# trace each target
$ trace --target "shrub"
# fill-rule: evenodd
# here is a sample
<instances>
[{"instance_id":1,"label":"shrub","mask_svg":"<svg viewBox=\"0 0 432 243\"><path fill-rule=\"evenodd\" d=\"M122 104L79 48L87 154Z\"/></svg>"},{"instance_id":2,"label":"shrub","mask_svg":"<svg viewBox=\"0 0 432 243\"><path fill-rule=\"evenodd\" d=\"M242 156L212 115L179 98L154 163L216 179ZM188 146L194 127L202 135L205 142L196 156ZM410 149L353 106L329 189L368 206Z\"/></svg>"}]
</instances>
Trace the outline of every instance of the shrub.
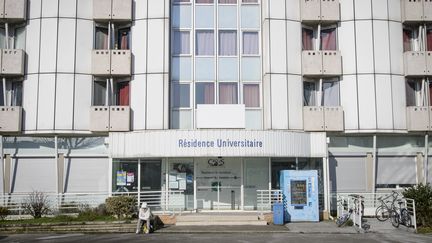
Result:
<instances>
[{"instance_id":1,"label":"shrub","mask_svg":"<svg viewBox=\"0 0 432 243\"><path fill-rule=\"evenodd\" d=\"M404 197L413 199L415 200L416 216L416 220L418 225L427 227L428 226L432 226L432 188L430 184L422 185L424 184L420 184L415 186L405 189L403 193L402 193Z\"/></svg>"},{"instance_id":2,"label":"shrub","mask_svg":"<svg viewBox=\"0 0 432 243\"><path fill-rule=\"evenodd\" d=\"M45 214L49 213L51 211L48 198L43 192L37 191L33 191L33 192L29 194L27 198L22 205L25 211L29 214L35 218L40 218Z\"/></svg>"},{"instance_id":3,"label":"shrub","mask_svg":"<svg viewBox=\"0 0 432 243\"><path fill-rule=\"evenodd\" d=\"M106 208L107 212L111 215L113 215L120 219L125 218L130 218L135 214L136 214L137 201L135 197L129 196L116 196L114 197L110 197L106 199Z\"/></svg>"},{"instance_id":4,"label":"shrub","mask_svg":"<svg viewBox=\"0 0 432 243\"><path fill-rule=\"evenodd\" d=\"M6 207L4 207L0 206L0 220L4 220L10 213L8 208Z\"/></svg>"}]
</instances>

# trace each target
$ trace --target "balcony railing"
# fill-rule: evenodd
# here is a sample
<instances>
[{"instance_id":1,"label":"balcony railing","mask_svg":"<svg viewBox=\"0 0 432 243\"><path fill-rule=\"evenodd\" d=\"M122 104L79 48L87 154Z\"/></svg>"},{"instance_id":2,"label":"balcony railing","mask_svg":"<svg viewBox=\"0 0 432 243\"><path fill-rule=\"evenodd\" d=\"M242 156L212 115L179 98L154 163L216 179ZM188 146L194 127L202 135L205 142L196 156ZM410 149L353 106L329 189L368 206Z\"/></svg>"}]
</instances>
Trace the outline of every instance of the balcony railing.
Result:
<instances>
[{"instance_id":1,"label":"balcony railing","mask_svg":"<svg viewBox=\"0 0 432 243\"><path fill-rule=\"evenodd\" d=\"M21 130L22 107L20 106L1 106L0 109L0 132L20 132Z\"/></svg>"}]
</instances>

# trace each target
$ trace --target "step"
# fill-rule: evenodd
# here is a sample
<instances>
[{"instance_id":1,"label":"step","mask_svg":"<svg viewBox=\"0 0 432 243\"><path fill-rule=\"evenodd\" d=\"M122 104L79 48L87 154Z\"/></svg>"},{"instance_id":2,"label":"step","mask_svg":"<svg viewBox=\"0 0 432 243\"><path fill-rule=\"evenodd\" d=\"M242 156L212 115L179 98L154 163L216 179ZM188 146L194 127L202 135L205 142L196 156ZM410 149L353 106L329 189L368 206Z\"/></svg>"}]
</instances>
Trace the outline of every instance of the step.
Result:
<instances>
[{"instance_id":1,"label":"step","mask_svg":"<svg viewBox=\"0 0 432 243\"><path fill-rule=\"evenodd\" d=\"M256 220L254 221L233 221L229 222L221 221L194 221L182 222L178 222L177 221L176 226L209 226L220 225L224 226L231 225L246 225L263 226L267 225L267 222L265 221L260 221Z\"/></svg>"},{"instance_id":2,"label":"step","mask_svg":"<svg viewBox=\"0 0 432 243\"><path fill-rule=\"evenodd\" d=\"M200 221L257 221L258 219L258 215L204 215L197 214L193 215L180 215L176 217L177 222L181 222Z\"/></svg>"}]
</instances>

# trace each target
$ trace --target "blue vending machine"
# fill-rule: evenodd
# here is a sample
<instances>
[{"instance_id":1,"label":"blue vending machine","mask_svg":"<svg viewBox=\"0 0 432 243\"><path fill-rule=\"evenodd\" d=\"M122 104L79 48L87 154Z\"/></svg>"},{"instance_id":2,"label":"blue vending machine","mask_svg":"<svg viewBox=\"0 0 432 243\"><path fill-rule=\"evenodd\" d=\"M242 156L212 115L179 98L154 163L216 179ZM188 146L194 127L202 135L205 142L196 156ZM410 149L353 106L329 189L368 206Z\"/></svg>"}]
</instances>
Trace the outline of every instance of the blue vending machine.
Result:
<instances>
[{"instance_id":1,"label":"blue vending machine","mask_svg":"<svg viewBox=\"0 0 432 243\"><path fill-rule=\"evenodd\" d=\"M316 170L305 170L301 171L295 170L284 170L280 172L280 184L284 199L285 208L284 215L285 221L291 222L302 221L306 221L319 222L319 203L318 196L319 192L318 187L318 174Z\"/></svg>"}]
</instances>

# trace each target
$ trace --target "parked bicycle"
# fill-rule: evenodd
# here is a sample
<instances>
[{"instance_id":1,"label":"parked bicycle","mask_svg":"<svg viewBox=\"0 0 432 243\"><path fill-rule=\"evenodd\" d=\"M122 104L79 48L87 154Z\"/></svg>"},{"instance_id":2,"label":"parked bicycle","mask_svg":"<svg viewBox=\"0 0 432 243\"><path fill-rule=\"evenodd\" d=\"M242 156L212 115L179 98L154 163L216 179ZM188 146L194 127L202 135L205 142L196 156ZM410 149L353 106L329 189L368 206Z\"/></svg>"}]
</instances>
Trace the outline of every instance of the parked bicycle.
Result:
<instances>
[{"instance_id":1,"label":"parked bicycle","mask_svg":"<svg viewBox=\"0 0 432 243\"><path fill-rule=\"evenodd\" d=\"M363 196L355 194L348 195L354 199L353 203L354 207L353 208L349 206L347 202L343 199L338 199L339 206L344 207L342 208L349 207L347 213L344 214L337 218L336 223L339 227L344 226L351 218L353 212L360 217L358 222L360 227L361 228L366 231L370 230L370 225L366 223L365 224L363 219L364 207L364 200ZM356 223L355 221L354 224Z\"/></svg>"},{"instance_id":2,"label":"parked bicycle","mask_svg":"<svg viewBox=\"0 0 432 243\"><path fill-rule=\"evenodd\" d=\"M338 227L341 227L347 224L348 221L351 217L353 210L352 208L349 208L346 213L344 213L340 216L337 218L336 223ZM339 198L338 201L339 208L340 207L344 209L348 207L347 201L342 198Z\"/></svg>"},{"instance_id":3,"label":"parked bicycle","mask_svg":"<svg viewBox=\"0 0 432 243\"><path fill-rule=\"evenodd\" d=\"M402 224L407 227L410 227L412 223L411 222L411 217L406 207L402 207L402 204L406 203L402 200L398 200L398 204L399 206L397 209L396 207L392 210L391 215L391 222L393 226L397 228L401 224Z\"/></svg>"},{"instance_id":4,"label":"parked bicycle","mask_svg":"<svg viewBox=\"0 0 432 243\"><path fill-rule=\"evenodd\" d=\"M399 193L395 191L392 191L392 194L386 197L380 197L377 199L381 202L380 206L378 206L375 212L375 217L380 221L385 221L389 219L391 213L395 207L394 205L399 195ZM391 197L391 200L387 200L390 199Z\"/></svg>"}]
</instances>

